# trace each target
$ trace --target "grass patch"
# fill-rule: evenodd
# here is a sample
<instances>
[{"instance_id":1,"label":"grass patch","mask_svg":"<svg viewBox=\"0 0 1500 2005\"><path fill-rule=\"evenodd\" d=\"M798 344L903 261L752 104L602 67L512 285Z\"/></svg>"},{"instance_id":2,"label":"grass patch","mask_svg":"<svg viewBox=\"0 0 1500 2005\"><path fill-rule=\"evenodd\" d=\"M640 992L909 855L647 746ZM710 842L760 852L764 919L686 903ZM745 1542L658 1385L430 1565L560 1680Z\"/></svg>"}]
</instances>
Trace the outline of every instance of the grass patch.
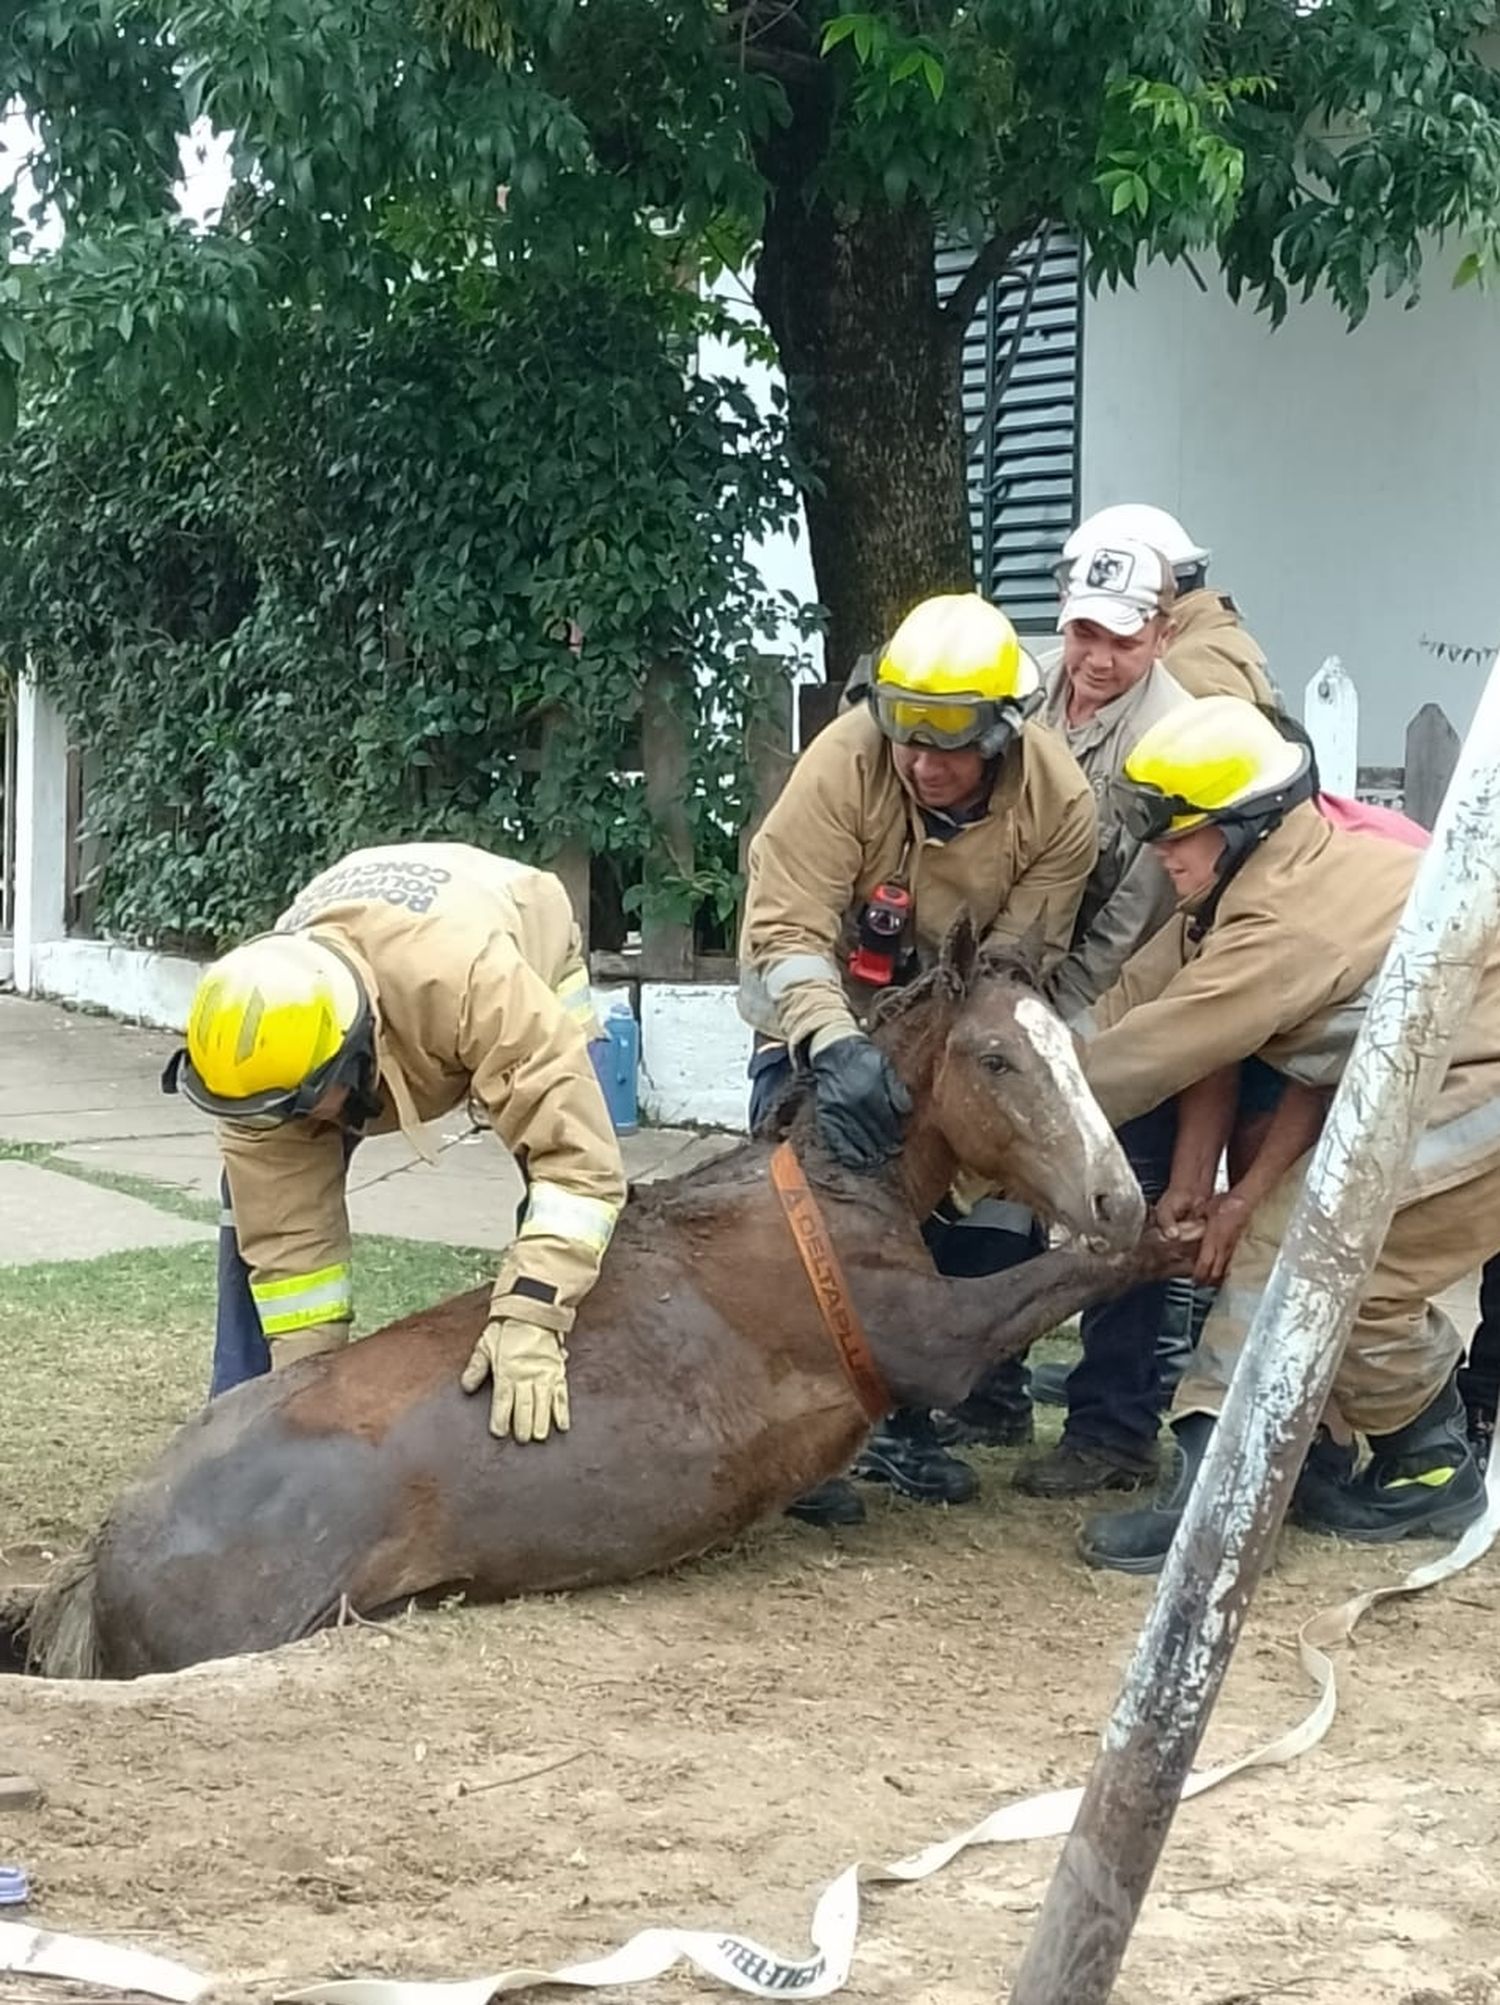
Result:
<instances>
[{"instance_id":1,"label":"grass patch","mask_svg":"<svg viewBox=\"0 0 1500 2005\"><path fill-rule=\"evenodd\" d=\"M92 1528L120 1488L202 1403L210 1369L216 1281L216 1247L207 1243L110 1255L99 1259L0 1269L0 1325L6 1340L6 1396L0 1403L0 1543L74 1541ZM475 1285L494 1274L496 1254L382 1237L359 1237L355 1243L357 1330L367 1331Z\"/></svg>"},{"instance_id":2,"label":"grass patch","mask_svg":"<svg viewBox=\"0 0 1500 2005\"><path fill-rule=\"evenodd\" d=\"M180 1187L127 1173L118 1173L56 1157L45 1164L49 1170L138 1199L158 1210L196 1222L217 1225L220 1212L219 1204Z\"/></svg>"},{"instance_id":3,"label":"grass patch","mask_svg":"<svg viewBox=\"0 0 1500 2005\"><path fill-rule=\"evenodd\" d=\"M58 1153L65 1144L0 1142L0 1159L21 1161L138 1199L156 1209L200 1223L217 1224L219 1205L176 1186L125 1173L117 1173L67 1159Z\"/></svg>"}]
</instances>

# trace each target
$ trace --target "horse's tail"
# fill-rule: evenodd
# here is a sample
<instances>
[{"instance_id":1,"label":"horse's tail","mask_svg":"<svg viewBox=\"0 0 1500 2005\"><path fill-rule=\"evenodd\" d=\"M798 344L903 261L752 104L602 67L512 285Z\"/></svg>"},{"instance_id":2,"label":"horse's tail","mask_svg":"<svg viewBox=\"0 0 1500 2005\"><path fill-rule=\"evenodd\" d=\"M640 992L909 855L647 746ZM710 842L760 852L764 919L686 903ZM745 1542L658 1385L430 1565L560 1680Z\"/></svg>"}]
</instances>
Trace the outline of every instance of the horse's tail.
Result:
<instances>
[{"instance_id":1,"label":"horse's tail","mask_svg":"<svg viewBox=\"0 0 1500 2005\"><path fill-rule=\"evenodd\" d=\"M98 1636L95 1589L96 1559L93 1545L56 1563L36 1595L26 1623L27 1668L40 1675L57 1678L90 1679L102 1676L102 1660Z\"/></svg>"}]
</instances>

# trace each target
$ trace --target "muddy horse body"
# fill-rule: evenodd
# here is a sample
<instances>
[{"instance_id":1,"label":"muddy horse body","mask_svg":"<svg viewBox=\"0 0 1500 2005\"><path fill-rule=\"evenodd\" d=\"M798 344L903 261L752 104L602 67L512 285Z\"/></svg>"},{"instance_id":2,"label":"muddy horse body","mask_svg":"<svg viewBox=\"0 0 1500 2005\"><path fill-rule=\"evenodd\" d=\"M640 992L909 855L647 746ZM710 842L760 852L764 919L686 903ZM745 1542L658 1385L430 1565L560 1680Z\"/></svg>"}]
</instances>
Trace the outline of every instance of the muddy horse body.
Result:
<instances>
[{"instance_id":1,"label":"muddy horse body","mask_svg":"<svg viewBox=\"0 0 1500 2005\"><path fill-rule=\"evenodd\" d=\"M488 1600L624 1580L664 1568L725 1541L848 1464L870 1422L818 1308L767 1170L773 1141L754 1141L689 1176L634 1193L570 1343L571 1431L538 1445L491 1438L485 1399L464 1396L457 1378L488 1313L483 1288L410 1317L346 1348L249 1383L210 1404L119 1499L86 1555L41 1594L30 1621L33 1665L49 1675L134 1676L289 1642L352 1612L368 1614L449 1590ZM806 1106L789 1126L892 1404L947 1405L962 1397L992 1360L1019 1351L1071 1310L1174 1263L1172 1252L1142 1233L1143 1204L1102 1118L1052 1095L1058 1048L1033 1051L1030 1034L999 1062L1023 986L1013 969L977 972L970 958L883 1033L918 1102L903 1160L881 1179L849 1177L821 1154ZM1095 1251L1051 1252L1001 1275L963 1282L935 1274L918 1225L953 1176L958 1142L965 1161L995 1174L1009 1161L1008 1189L1095 1236ZM964 1129L982 1121L991 1159Z\"/></svg>"}]
</instances>

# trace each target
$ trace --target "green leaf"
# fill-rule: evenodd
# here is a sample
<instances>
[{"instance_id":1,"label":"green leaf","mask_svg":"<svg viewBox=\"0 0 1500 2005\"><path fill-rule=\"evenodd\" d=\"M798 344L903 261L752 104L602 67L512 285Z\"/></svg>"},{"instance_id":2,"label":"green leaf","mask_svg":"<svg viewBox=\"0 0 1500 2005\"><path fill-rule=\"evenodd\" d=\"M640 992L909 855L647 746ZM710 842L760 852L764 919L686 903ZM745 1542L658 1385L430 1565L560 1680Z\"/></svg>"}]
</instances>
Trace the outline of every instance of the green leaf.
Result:
<instances>
[{"instance_id":1,"label":"green leaf","mask_svg":"<svg viewBox=\"0 0 1500 2005\"><path fill-rule=\"evenodd\" d=\"M821 39L820 52L825 55L841 43L854 35L862 17L854 14L844 14L836 17L825 25Z\"/></svg>"},{"instance_id":2,"label":"green leaf","mask_svg":"<svg viewBox=\"0 0 1500 2005\"><path fill-rule=\"evenodd\" d=\"M1480 252L1470 251L1462 259L1455 270L1452 280L1453 289L1462 288L1480 279L1485 270L1485 261Z\"/></svg>"},{"instance_id":3,"label":"green leaf","mask_svg":"<svg viewBox=\"0 0 1500 2005\"><path fill-rule=\"evenodd\" d=\"M922 71L929 90L935 102L942 98L946 85L946 74L942 64L932 54L924 53L922 60Z\"/></svg>"}]
</instances>

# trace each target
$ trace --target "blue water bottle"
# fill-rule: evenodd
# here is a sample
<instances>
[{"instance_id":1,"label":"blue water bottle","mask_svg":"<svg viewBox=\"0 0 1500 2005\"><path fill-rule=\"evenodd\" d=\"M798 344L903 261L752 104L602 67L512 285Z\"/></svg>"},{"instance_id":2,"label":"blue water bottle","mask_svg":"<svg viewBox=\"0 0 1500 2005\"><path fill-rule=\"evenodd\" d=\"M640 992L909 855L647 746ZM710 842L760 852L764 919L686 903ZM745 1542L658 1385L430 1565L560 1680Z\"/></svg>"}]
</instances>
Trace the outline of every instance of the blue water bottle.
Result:
<instances>
[{"instance_id":1,"label":"blue water bottle","mask_svg":"<svg viewBox=\"0 0 1500 2005\"><path fill-rule=\"evenodd\" d=\"M614 1129L620 1135L633 1134L638 1128L637 1075L640 1051L639 1027L624 997L615 997L604 1020L605 1037L590 1043L591 1058L603 1092Z\"/></svg>"}]
</instances>

